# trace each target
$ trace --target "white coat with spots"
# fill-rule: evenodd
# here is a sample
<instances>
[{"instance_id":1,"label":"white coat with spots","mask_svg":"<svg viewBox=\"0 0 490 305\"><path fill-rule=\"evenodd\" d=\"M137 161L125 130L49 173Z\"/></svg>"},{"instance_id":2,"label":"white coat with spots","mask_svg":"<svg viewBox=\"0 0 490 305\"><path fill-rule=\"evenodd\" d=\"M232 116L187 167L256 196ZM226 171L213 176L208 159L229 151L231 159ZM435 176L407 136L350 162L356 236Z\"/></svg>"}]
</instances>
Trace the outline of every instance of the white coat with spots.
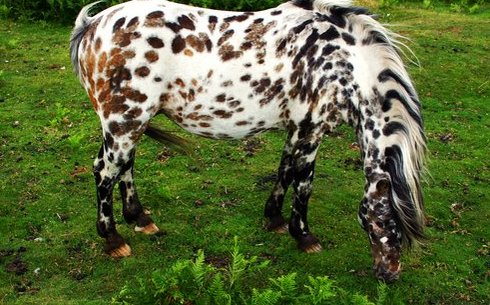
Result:
<instances>
[{"instance_id":1,"label":"white coat with spots","mask_svg":"<svg viewBox=\"0 0 490 305\"><path fill-rule=\"evenodd\" d=\"M136 222L136 230L153 234L159 230L139 203L133 179L133 168L136 143L144 133L160 140L178 143L179 139L149 125L150 120L157 114L163 114L189 132L207 137L221 139L243 138L271 129L285 129L288 135L278 171L278 180L265 206L265 215L269 221L266 229L277 231L288 230L303 251L312 252L321 250L319 242L310 232L307 220L307 203L311 194L316 152L323 136L343 122L352 126L357 134L363 160L366 179L365 195L359 210L359 219L370 240L376 276L387 281L396 280L400 270L400 253L402 244L410 244L422 236L423 212L420 179L426 146L418 97L400 58L395 36L380 25L365 9L353 7L345 0L297 0L284 3L275 8L258 12L229 12L198 8L161 0L129 1L109 8L92 17L88 17L89 7L84 8L77 19L71 42L71 55L74 67L101 121L104 140L94 166L97 188L98 207L97 228L100 235L106 239L106 253L116 257L130 255L130 248L116 231L112 208L112 189L119 182L123 200L123 213L127 222ZM282 215L284 196L290 184L295 194L291 216L288 223Z\"/></svg>"}]
</instances>

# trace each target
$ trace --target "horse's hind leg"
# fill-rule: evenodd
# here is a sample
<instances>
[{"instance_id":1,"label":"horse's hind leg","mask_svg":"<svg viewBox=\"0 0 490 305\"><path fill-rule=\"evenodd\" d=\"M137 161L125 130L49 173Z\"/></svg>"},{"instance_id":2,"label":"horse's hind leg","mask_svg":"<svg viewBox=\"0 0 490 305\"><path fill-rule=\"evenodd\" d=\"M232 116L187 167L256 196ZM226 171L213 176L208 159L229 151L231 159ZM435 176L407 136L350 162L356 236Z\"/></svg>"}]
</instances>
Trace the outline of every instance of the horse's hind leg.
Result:
<instances>
[{"instance_id":1,"label":"horse's hind leg","mask_svg":"<svg viewBox=\"0 0 490 305\"><path fill-rule=\"evenodd\" d=\"M278 177L275 185L266 203L264 213L268 220L266 227L267 230L279 233L283 233L287 232L287 223L282 215L282 209L285 195L289 186L293 179L292 157L293 147L291 140L292 133L290 133L286 141L278 170Z\"/></svg>"},{"instance_id":2,"label":"horse's hind leg","mask_svg":"<svg viewBox=\"0 0 490 305\"><path fill-rule=\"evenodd\" d=\"M131 250L119 233L117 232L113 214L113 189L118 180L124 164L129 160L124 161L123 157L118 161L115 160L115 155L112 147L114 143L110 135L105 137L104 142L94 163L94 173L96 182L97 202L98 206L97 213L97 221L96 223L98 234L106 240L105 252L113 257L122 257L131 255Z\"/></svg>"},{"instance_id":3,"label":"horse's hind leg","mask_svg":"<svg viewBox=\"0 0 490 305\"><path fill-rule=\"evenodd\" d=\"M154 224L152 220L144 210L139 200L136 189L133 177L134 171L134 149L130 155L130 159L123 167L119 184L123 205L123 216L127 223L136 223L135 231L144 233L145 234L154 234L159 231L158 227Z\"/></svg>"}]
</instances>

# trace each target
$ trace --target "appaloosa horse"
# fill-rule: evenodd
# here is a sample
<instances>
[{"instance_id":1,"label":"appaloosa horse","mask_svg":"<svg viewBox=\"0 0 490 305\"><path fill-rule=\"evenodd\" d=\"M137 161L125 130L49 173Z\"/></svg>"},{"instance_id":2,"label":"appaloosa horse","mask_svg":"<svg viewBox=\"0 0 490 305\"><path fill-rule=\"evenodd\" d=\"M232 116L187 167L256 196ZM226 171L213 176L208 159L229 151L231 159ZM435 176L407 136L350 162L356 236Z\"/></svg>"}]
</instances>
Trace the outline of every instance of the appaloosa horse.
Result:
<instances>
[{"instance_id":1,"label":"appaloosa horse","mask_svg":"<svg viewBox=\"0 0 490 305\"><path fill-rule=\"evenodd\" d=\"M268 219L267 229L274 231L289 231L304 252L313 252L321 250L319 242L310 232L307 220L307 204L311 194L316 153L323 137L344 121L355 129L362 155L366 180L365 192L358 214L361 225L368 233L377 277L389 281L397 280L400 270L400 254L402 245L409 245L422 237L424 221L420 180L426 146L419 100L399 54L397 36L380 25L365 9L354 7L346 0L297 0L284 3L275 8L257 12L227 12L193 7L161 0L143 0L128 2L111 7L92 17L87 16L91 5L83 9L77 19L71 40L71 58L76 71L101 121L104 141L94 165L98 202L97 227L99 235L106 239L106 252L115 258L130 255L130 248L116 230L113 214L112 191L118 181L123 201L123 214L127 223L136 222L135 230L150 234L159 230L141 206L135 189L133 170L136 144L144 133L164 141L179 143L179 139L148 125L156 114L163 114L187 131L210 138L233 139L247 137L272 128L283 128L288 134L278 172L278 179L265 206L265 215ZM291 183L295 194L291 217L288 223L282 216L284 196Z\"/></svg>"}]
</instances>

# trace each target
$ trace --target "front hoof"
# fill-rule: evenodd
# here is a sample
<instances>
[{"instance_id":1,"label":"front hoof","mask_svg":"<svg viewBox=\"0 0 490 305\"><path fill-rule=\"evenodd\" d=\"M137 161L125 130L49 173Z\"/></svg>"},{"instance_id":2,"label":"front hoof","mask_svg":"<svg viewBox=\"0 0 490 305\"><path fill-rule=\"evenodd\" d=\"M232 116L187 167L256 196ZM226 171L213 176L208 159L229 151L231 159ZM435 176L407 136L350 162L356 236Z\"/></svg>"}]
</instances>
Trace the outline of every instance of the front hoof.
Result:
<instances>
[{"instance_id":1,"label":"front hoof","mask_svg":"<svg viewBox=\"0 0 490 305\"><path fill-rule=\"evenodd\" d=\"M138 232L148 235L151 235L156 234L161 231L159 229L154 223L151 223L143 227L135 226L135 231Z\"/></svg>"},{"instance_id":2,"label":"front hoof","mask_svg":"<svg viewBox=\"0 0 490 305\"><path fill-rule=\"evenodd\" d=\"M265 227L266 230L277 233L282 234L288 232L288 224L282 216L283 215L278 215L280 216L276 216L269 218L269 220Z\"/></svg>"},{"instance_id":3,"label":"front hoof","mask_svg":"<svg viewBox=\"0 0 490 305\"><path fill-rule=\"evenodd\" d=\"M322 246L320 244L318 239L312 235L311 234L307 234L305 235L300 237L298 241L298 248L302 250L303 252L311 254L312 253L317 253L321 251L322 250Z\"/></svg>"},{"instance_id":4,"label":"front hoof","mask_svg":"<svg viewBox=\"0 0 490 305\"><path fill-rule=\"evenodd\" d=\"M131 255L131 249L130 247L119 234L115 234L110 236L106 239L105 252L109 255L114 258L119 258L126 257Z\"/></svg>"},{"instance_id":5,"label":"front hoof","mask_svg":"<svg viewBox=\"0 0 490 305\"><path fill-rule=\"evenodd\" d=\"M111 257L116 258L120 258L127 257L131 255L131 249L129 245L125 244L117 248L112 250L108 253Z\"/></svg>"},{"instance_id":6,"label":"front hoof","mask_svg":"<svg viewBox=\"0 0 490 305\"><path fill-rule=\"evenodd\" d=\"M388 269L385 265L381 264L376 265L373 267L375 274L375 275L378 279L387 283L392 283L398 280L399 279L401 268L400 270L400 265L394 266L388 266Z\"/></svg>"}]
</instances>

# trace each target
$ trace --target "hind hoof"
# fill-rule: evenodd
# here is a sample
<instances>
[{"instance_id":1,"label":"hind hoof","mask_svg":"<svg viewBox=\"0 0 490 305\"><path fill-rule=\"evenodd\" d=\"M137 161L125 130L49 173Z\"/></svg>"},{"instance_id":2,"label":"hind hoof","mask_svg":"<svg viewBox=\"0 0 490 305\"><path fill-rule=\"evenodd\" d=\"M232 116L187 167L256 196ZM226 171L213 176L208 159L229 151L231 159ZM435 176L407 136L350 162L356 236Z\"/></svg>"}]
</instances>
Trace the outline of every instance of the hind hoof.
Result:
<instances>
[{"instance_id":1,"label":"hind hoof","mask_svg":"<svg viewBox=\"0 0 490 305\"><path fill-rule=\"evenodd\" d=\"M134 230L137 232L139 232L148 235L152 235L157 233L160 231L158 227L153 223L151 223L143 227L136 226Z\"/></svg>"},{"instance_id":2,"label":"hind hoof","mask_svg":"<svg viewBox=\"0 0 490 305\"><path fill-rule=\"evenodd\" d=\"M116 258L120 258L127 257L131 255L131 249L129 245L127 244L123 244L123 245L115 249L109 251L108 253L111 257Z\"/></svg>"}]
</instances>

